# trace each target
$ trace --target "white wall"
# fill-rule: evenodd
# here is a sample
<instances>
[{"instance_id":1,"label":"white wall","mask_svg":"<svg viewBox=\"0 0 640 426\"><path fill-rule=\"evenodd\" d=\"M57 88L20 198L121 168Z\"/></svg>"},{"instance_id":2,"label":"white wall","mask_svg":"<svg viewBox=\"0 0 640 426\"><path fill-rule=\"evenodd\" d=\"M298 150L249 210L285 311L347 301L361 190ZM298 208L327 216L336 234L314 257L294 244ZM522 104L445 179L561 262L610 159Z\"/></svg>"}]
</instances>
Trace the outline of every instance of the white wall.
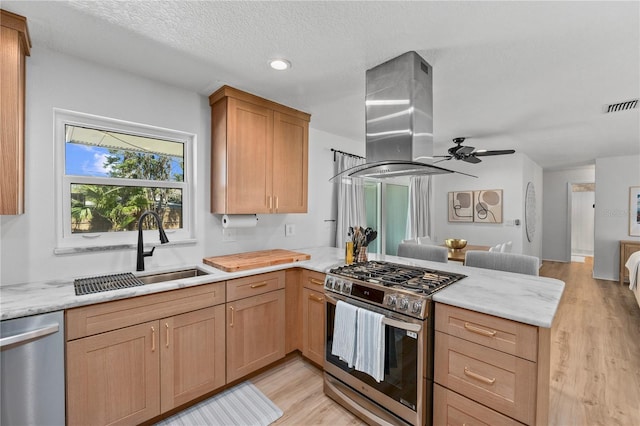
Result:
<instances>
[{"instance_id":1,"label":"white wall","mask_svg":"<svg viewBox=\"0 0 640 426\"><path fill-rule=\"evenodd\" d=\"M523 154L518 153L503 157L488 158L481 163L472 165L461 161L450 161L444 164L445 168L475 175L479 177L477 178L457 174L435 175L433 179L434 189L434 237L440 242L447 238L463 238L473 245L494 245L508 241L513 241L513 252L540 256L540 223L533 242L528 243L524 227L524 196L527 182L534 181L537 198L541 198L541 181L542 171L540 167ZM484 189L503 189L503 224L474 223L460 223L448 222L447 213L448 191L483 190ZM508 225L516 219L520 220L520 226Z\"/></svg>"},{"instance_id":2,"label":"white wall","mask_svg":"<svg viewBox=\"0 0 640 426\"><path fill-rule=\"evenodd\" d=\"M354 143L311 128L309 140L309 214L260 215L258 228L239 230L236 242L221 242L220 217L209 213L210 110L207 98L198 94L111 69L41 48L34 48L27 63L26 136L26 213L19 216L0 216L0 285L135 270L135 250L105 251L68 255L55 255L54 182L53 107L60 108L194 133L197 137L196 166L196 244L180 246L159 246L152 258L146 258L147 269L199 262L203 257L257 249L282 248L297 248L331 244L334 229L333 222L323 222L332 218L331 197L333 186L328 181L333 171L331 147L348 150ZM284 223L296 224L296 235L287 239L284 235Z\"/></svg>"},{"instance_id":3,"label":"white wall","mask_svg":"<svg viewBox=\"0 0 640 426\"><path fill-rule=\"evenodd\" d=\"M595 167L596 184L595 195L595 242L594 265L593 273L595 278L618 281L619 277L619 240L625 240L640 241L640 237L629 237L629 186L640 186L640 156L635 156L612 157L597 159Z\"/></svg>"},{"instance_id":4,"label":"white wall","mask_svg":"<svg viewBox=\"0 0 640 426\"><path fill-rule=\"evenodd\" d=\"M568 184L573 183L584 183L595 182L595 166L583 167L563 170L547 171L543 173L542 241L542 258L546 260L569 262L571 258L568 195Z\"/></svg>"}]
</instances>

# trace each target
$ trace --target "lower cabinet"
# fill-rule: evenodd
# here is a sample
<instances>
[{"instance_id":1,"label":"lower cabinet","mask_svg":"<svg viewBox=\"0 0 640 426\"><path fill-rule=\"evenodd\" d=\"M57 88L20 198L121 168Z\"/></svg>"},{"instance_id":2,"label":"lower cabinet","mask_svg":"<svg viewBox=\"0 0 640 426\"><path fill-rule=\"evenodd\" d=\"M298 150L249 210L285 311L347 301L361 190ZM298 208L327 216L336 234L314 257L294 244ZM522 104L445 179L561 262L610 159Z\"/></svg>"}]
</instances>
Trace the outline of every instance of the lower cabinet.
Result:
<instances>
[{"instance_id":1,"label":"lower cabinet","mask_svg":"<svg viewBox=\"0 0 640 426\"><path fill-rule=\"evenodd\" d=\"M213 307L187 313L160 321L161 381L161 411L164 412L190 401L225 384L225 313L224 304Z\"/></svg>"},{"instance_id":2,"label":"lower cabinet","mask_svg":"<svg viewBox=\"0 0 640 426\"><path fill-rule=\"evenodd\" d=\"M302 296L302 355L320 366L324 364L325 350L325 299L323 289L325 275L317 272L304 270L302 274L302 281L303 285Z\"/></svg>"},{"instance_id":3,"label":"lower cabinet","mask_svg":"<svg viewBox=\"0 0 640 426\"><path fill-rule=\"evenodd\" d=\"M285 353L285 290L281 289L226 303L226 314L227 318L226 335L227 359L227 382L231 382L284 357Z\"/></svg>"},{"instance_id":4,"label":"lower cabinet","mask_svg":"<svg viewBox=\"0 0 640 426\"><path fill-rule=\"evenodd\" d=\"M66 310L67 342L66 346L67 402L67 424L72 425L103 425L138 424L225 385L225 335L224 282Z\"/></svg>"},{"instance_id":5,"label":"lower cabinet","mask_svg":"<svg viewBox=\"0 0 640 426\"><path fill-rule=\"evenodd\" d=\"M324 337L325 305L324 294L303 287L303 344L302 353L305 357L319 365L323 365L324 359L325 335Z\"/></svg>"},{"instance_id":6,"label":"lower cabinet","mask_svg":"<svg viewBox=\"0 0 640 426\"><path fill-rule=\"evenodd\" d=\"M69 425L136 424L160 414L160 364L158 333L159 321L153 321L73 341L67 344L67 420Z\"/></svg>"},{"instance_id":7,"label":"lower cabinet","mask_svg":"<svg viewBox=\"0 0 640 426\"><path fill-rule=\"evenodd\" d=\"M548 418L549 403L550 357L550 330L443 304L437 302L435 310L435 351L434 374L435 389L434 406L434 424L462 425L478 422L489 425L523 424L532 425L546 425Z\"/></svg>"}]
</instances>

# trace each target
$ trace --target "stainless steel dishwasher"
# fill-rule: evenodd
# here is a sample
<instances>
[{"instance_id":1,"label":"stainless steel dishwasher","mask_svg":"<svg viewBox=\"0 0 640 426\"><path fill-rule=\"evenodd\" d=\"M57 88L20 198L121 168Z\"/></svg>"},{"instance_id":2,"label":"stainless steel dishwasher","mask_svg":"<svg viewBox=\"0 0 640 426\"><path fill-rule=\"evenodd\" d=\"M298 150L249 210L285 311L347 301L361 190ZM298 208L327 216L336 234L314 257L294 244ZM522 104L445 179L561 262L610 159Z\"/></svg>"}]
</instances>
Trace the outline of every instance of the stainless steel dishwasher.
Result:
<instances>
[{"instance_id":1,"label":"stainless steel dishwasher","mask_svg":"<svg viewBox=\"0 0 640 426\"><path fill-rule=\"evenodd\" d=\"M0 424L4 426L31 425L63 426L65 422L65 386L64 363L64 317L62 311L8 320L0 322L1 407Z\"/></svg>"}]
</instances>

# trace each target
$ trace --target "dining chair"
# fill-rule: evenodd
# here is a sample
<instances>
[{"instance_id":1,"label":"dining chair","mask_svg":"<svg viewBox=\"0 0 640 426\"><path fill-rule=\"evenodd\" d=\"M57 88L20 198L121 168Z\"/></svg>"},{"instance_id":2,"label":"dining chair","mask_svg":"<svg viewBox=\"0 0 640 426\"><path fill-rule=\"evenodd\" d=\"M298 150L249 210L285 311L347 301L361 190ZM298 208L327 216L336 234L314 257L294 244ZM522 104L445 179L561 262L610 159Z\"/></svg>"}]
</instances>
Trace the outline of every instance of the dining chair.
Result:
<instances>
[{"instance_id":1,"label":"dining chair","mask_svg":"<svg viewBox=\"0 0 640 426\"><path fill-rule=\"evenodd\" d=\"M425 244L405 243L403 242L398 245L398 249L397 256L404 257L447 263L448 261L448 251L446 247Z\"/></svg>"},{"instance_id":2,"label":"dining chair","mask_svg":"<svg viewBox=\"0 0 640 426\"><path fill-rule=\"evenodd\" d=\"M518 273L537 276L539 275L539 259L534 256L512 253L481 251L470 250L466 252L464 266L476 267Z\"/></svg>"}]
</instances>

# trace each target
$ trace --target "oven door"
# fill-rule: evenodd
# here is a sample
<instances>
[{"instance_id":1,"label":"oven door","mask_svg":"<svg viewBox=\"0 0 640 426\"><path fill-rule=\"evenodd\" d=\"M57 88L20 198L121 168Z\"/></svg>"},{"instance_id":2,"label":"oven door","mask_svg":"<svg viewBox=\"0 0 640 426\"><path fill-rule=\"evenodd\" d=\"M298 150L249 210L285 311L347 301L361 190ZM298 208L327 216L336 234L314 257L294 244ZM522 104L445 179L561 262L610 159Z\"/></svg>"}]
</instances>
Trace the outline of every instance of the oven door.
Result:
<instances>
[{"instance_id":1,"label":"oven door","mask_svg":"<svg viewBox=\"0 0 640 426\"><path fill-rule=\"evenodd\" d=\"M339 295L326 293L326 320L325 371L367 398L374 401L385 409L409 423L421 425L425 424L426 406L426 377L425 322ZM346 362L331 354L336 303L338 299L362 308L385 315L385 379L379 383L369 375L349 367Z\"/></svg>"}]
</instances>

